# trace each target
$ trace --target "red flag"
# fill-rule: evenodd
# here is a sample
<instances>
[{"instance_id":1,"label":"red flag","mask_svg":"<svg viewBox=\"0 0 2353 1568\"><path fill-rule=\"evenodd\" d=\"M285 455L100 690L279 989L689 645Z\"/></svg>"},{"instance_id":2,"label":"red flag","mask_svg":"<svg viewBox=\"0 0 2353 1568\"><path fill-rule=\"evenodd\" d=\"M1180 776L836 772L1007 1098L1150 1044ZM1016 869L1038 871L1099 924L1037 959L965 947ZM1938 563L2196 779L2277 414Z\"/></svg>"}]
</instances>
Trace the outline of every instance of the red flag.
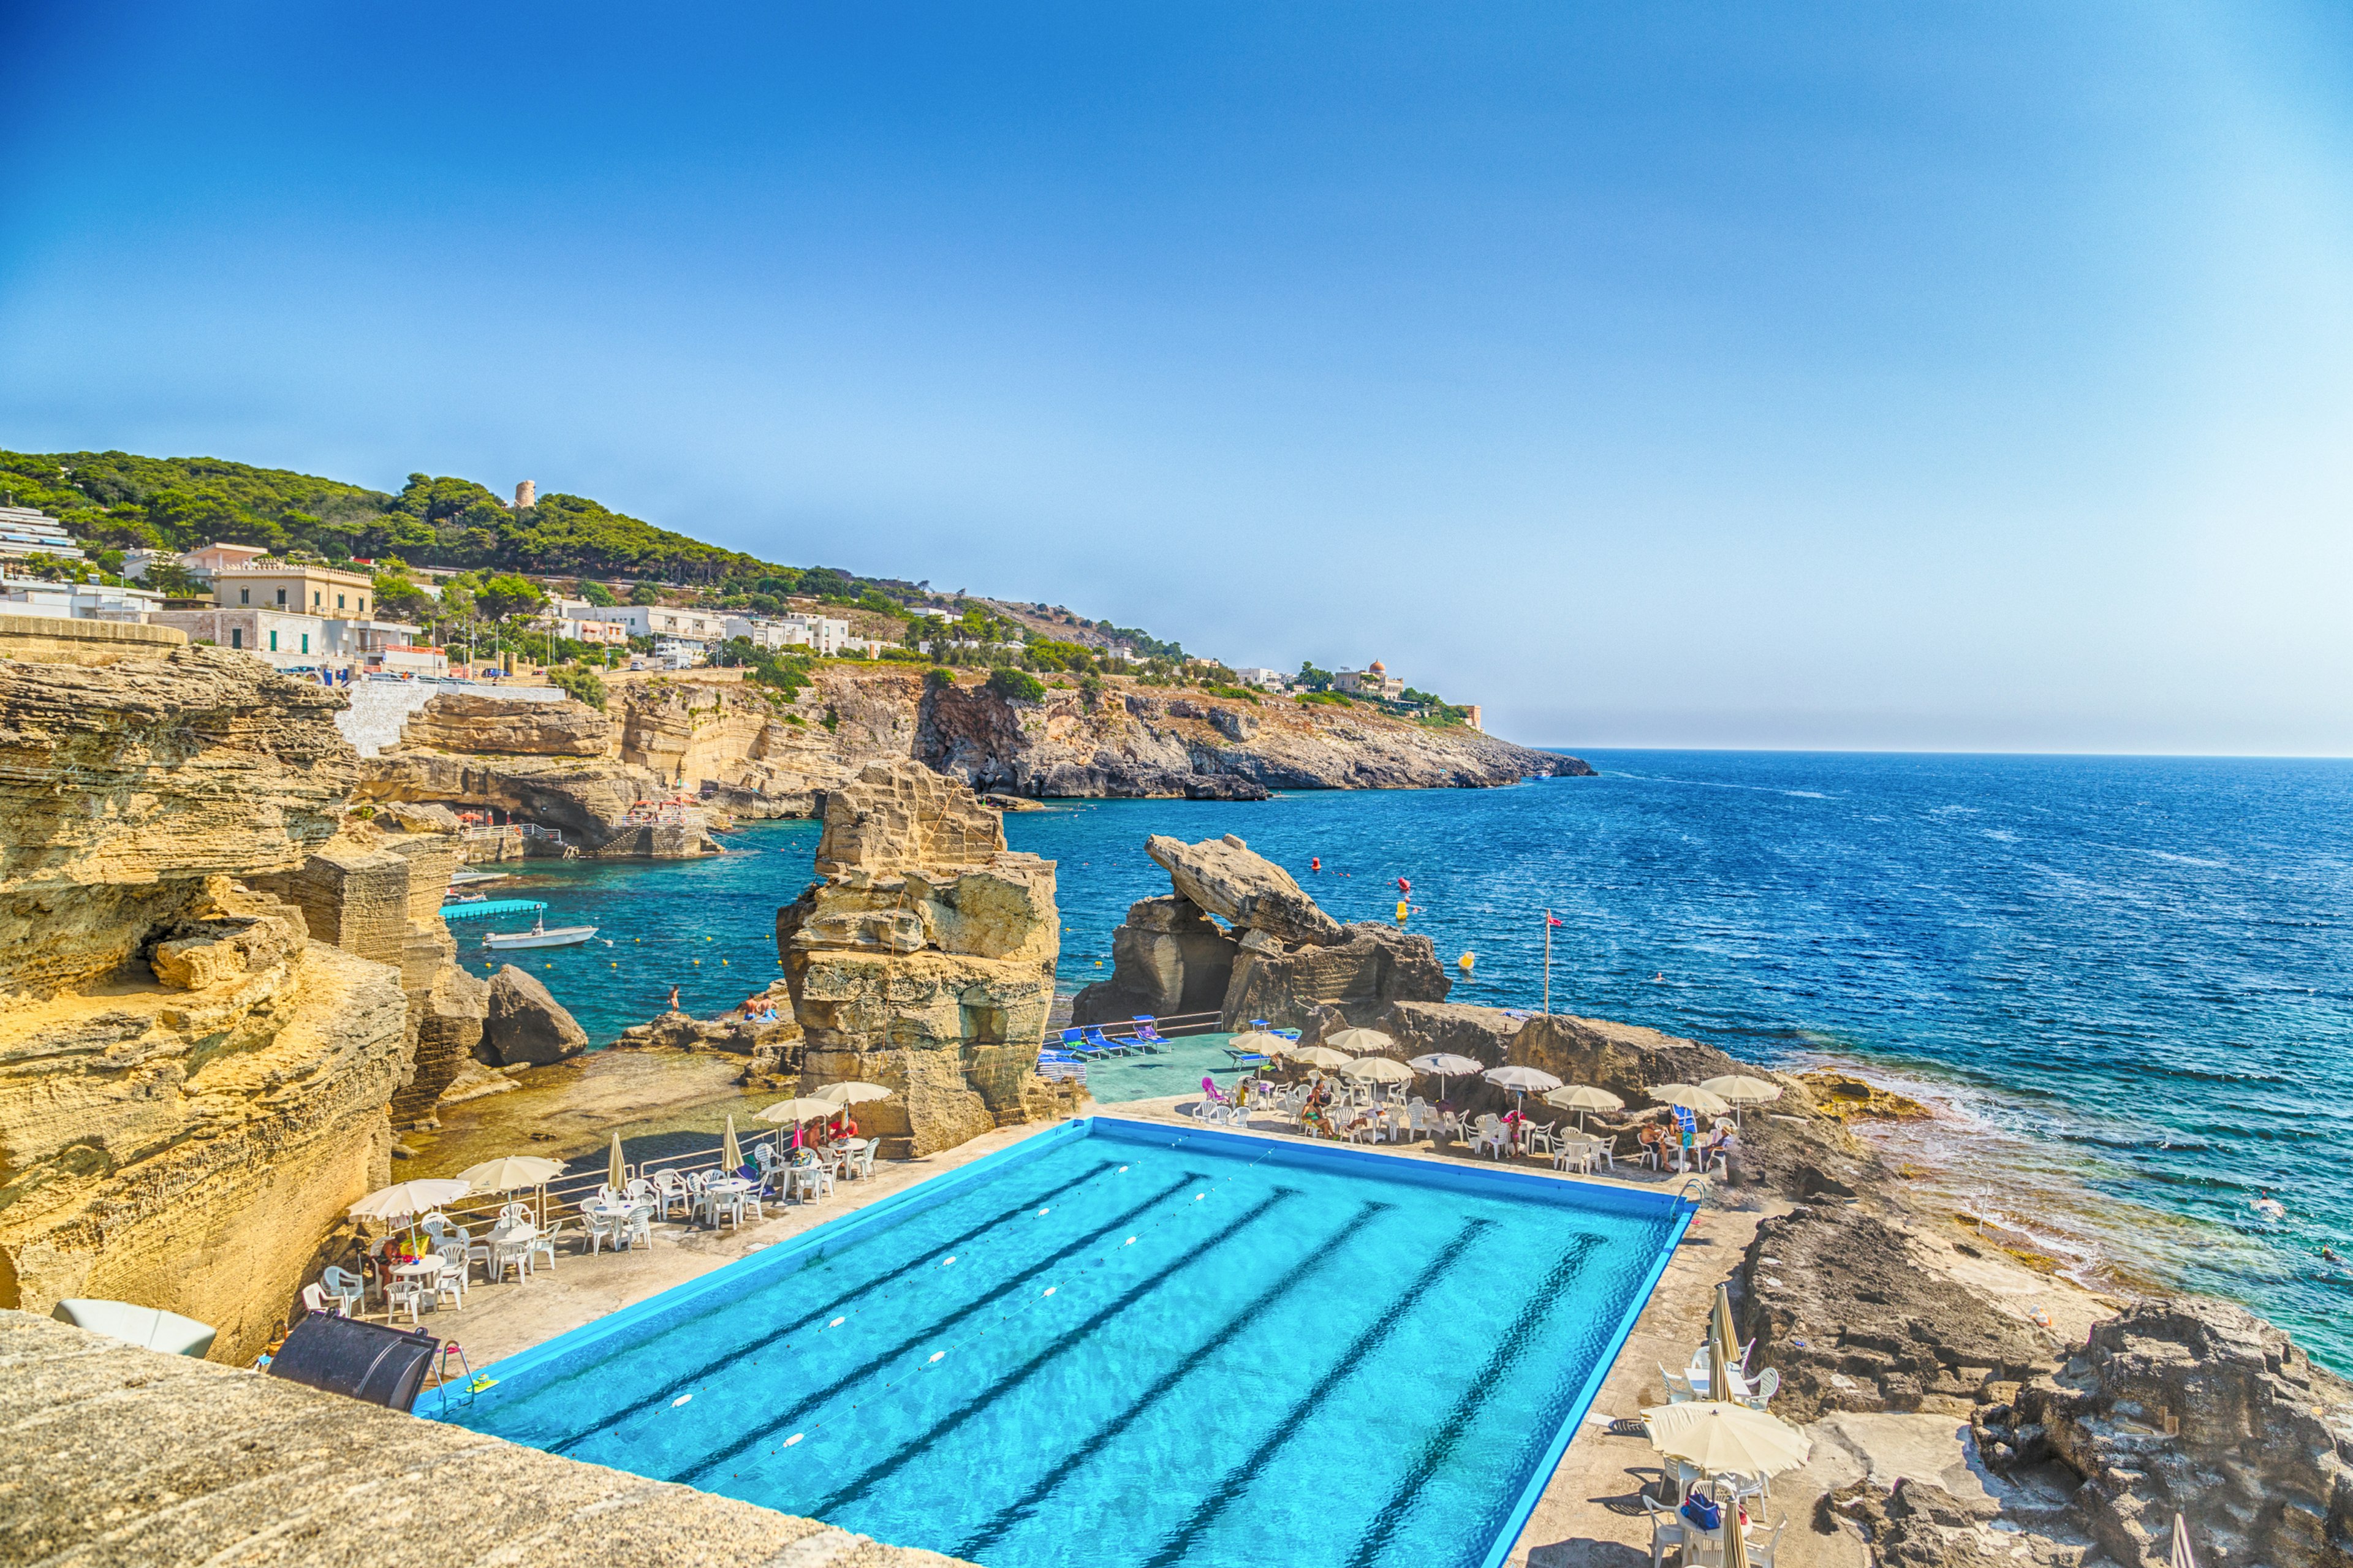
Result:
<instances>
[{"instance_id":1,"label":"red flag","mask_svg":"<svg viewBox=\"0 0 2353 1568\"><path fill-rule=\"evenodd\" d=\"M1558 918L1547 912L1546 917L1548 926L1556 927L1562 926L1565 922Z\"/></svg>"}]
</instances>

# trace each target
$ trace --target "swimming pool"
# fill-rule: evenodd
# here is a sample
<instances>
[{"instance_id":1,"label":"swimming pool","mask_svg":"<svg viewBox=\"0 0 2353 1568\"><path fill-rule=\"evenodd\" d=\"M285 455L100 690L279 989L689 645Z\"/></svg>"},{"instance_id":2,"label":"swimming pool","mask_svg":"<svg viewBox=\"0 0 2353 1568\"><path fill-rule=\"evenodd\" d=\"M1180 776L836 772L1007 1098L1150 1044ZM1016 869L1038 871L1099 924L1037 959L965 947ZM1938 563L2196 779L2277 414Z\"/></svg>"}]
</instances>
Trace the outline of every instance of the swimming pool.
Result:
<instances>
[{"instance_id":1,"label":"swimming pool","mask_svg":"<svg viewBox=\"0 0 2353 1568\"><path fill-rule=\"evenodd\" d=\"M1002 1568L1494 1564L1502 1561L1690 1217L1671 1196L1226 1132L1093 1117L1070 1122L499 1363L496 1384L443 1417L478 1431Z\"/></svg>"}]
</instances>

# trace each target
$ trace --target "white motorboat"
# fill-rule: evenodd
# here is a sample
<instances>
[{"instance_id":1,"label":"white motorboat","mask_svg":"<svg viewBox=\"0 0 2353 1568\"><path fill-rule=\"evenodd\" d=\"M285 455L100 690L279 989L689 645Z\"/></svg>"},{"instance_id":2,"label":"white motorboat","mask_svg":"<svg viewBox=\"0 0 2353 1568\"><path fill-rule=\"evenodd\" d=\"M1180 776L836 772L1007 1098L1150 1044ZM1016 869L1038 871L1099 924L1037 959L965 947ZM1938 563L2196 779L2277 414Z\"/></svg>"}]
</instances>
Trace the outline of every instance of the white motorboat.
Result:
<instances>
[{"instance_id":1,"label":"white motorboat","mask_svg":"<svg viewBox=\"0 0 2353 1568\"><path fill-rule=\"evenodd\" d=\"M486 949L498 950L545 948L581 944L594 938L598 929L595 926L547 928L541 921L536 921L530 931L508 933L486 933L481 945Z\"/></svg>"}]
</instances>

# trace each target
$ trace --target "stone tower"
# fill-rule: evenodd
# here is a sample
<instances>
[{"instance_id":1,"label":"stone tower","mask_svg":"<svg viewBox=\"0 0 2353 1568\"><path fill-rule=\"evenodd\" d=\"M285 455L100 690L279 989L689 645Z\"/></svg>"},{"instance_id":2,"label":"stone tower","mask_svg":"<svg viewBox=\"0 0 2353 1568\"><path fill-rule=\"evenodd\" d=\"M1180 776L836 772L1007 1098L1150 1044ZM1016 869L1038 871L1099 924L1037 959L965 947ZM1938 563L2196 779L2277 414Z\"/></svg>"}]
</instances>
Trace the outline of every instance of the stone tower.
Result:
<instances>
[{"instance_id":1,"label":"stone tower","mask_svg":"<svg viewBox=\"0 0 2353 1568\"><path fill-rule=\"evenodd\" d=\"M514 509L523 510L534 507L536 500L535 481L525 479L517 483L515 489Z\"/></svg>"}]
</instances>

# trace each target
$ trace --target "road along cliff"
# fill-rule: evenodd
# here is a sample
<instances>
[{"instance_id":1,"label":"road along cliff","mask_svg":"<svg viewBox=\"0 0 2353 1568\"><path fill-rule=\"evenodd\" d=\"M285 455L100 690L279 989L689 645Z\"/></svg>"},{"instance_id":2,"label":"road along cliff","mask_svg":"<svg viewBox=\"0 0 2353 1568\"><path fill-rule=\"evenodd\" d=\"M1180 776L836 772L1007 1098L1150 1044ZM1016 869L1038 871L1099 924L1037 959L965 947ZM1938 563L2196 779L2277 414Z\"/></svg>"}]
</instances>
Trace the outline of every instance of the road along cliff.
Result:
<instances>
[{"instance_id":1,"label":"road along cliff","mask_svg":"<svg viewBox=\"0 0 2353 1568\"><path fill-rule=\"evenodd\" d=\"M871 761L913 760L978 789L1024 796L1255 799L1279 789L1493 787L1532 777L1589 775L1583 761L1516 745L1464 727L1432 727L1365 709L1147 687L1116 679L1093 690L1050 687L1036 701L1011 699L970 678L892 665L820 664L810 685L789 695L744 682L736 669L617 679L605 713L571 699L555 704L450 693L435 698L407 721L399 744L364 762L361 794L372 798L491 809L557 829L588 854L674 856L712 852L718 846L698 832L649 835L647 804L683 795L733 818L805 817L819 814L824 793L846 784Z\"/></svg>"}]
</instances>

